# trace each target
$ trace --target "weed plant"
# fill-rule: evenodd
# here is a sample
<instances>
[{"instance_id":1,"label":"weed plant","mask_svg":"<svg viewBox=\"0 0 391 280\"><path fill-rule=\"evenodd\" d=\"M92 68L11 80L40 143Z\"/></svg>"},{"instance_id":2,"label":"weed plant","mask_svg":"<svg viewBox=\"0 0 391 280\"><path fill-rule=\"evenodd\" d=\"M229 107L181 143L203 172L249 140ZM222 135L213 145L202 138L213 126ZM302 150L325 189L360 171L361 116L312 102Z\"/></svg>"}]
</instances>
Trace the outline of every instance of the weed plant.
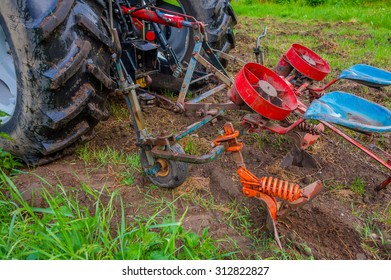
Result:
<instances>
[{"instance_id":1,"label":"weed plant","mask_svg":"<svg viewBox=\"0 0 391 280\"><path fill-rule=\"evenodd\" d=\"M178 219L172 202L166 202L164 207L150 217L137 217L130 221L125 214L125 208L121 198L117 192L109 193L104 189L97 191L86 185L82 185L78 196L59 185L55 188L50 186L41 193L46 206L39 208L30 206L25 200L10 178L3 171L1 175L0 206L0 259L76 259L99 260L127 259L131 260L150 259L224 259L233 257L232 253L223 253L217 240L213 240L209 235L208 229L204 229L201 236L191 231L186 231L182 226L185 213ZM95 201L94 206L83 206L82 196L84 201L88 195L90 201ZM169 215L162 215L168 211Z\"/></svg>"},{"instance_id":2,"label":"weed plant","mask_svg":"<svg viewBox=\"0 0 391 280\"><path fill-rule=\"evenodd\" d=\"M352 191L359 195L364 195L365 191L365 187L366 183L359 177L358 177L354 179L350 187Z\"/></svg>"}]
</instances>

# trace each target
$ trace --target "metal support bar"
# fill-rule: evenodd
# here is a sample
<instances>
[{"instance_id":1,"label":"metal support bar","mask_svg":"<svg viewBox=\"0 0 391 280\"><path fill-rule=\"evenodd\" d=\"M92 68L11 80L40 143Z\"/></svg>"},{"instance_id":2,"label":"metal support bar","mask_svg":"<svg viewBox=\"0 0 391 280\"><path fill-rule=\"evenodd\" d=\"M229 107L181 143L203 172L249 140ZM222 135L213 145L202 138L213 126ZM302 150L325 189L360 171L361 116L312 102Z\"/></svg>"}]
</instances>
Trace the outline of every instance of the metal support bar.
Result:
<instances>
[{"instance_id":1,"label":"metal support bar","mask_svg":"<svg viewBox=\"0 0 391 280\"><path fill-rule=\"evenodd\" d=\"M212 73L208 73L210 74L207 74L192 81L191 81L190 85L194 84L200 81L207 79L212 76L214 75Z\"/></svg>"},{"instance_id":2,"label":"metal support bar","mask_svg":"<svg viewBox=\"0 0 391 280\"><path fill-rule=\"evenodd\" d=\"M227 87L225 84L222 84L198 96L187 102L188 103L197 103L210 96L223 90Z\"/></svg>"},{"instance_id":3,"label":"metal support bar","mask_svg":"<svg viewBox=\"0 0 391 280\"><path fill-rule=\"evenodd\" d=\"M194 111L203 110L207 111L212 109L227 110L249 110L249 107L243 106L239 106L235 104L232 102L228 102L226 103L185 103L185 107L186 111Z\"/></svg>"},{"instance_id":4,"label":"metal support bar","mask_svg":"<svg viewBox=\"0 0 391 280\"><path fill-rule=\"evenodd\" d=\"M207 72L208 71L212 73L219 79L229 87L230 87L234 84L233 83L232 79L228 77L229 76L225 74L225 70L224 72L222 72L218 69L215 67L198 53L195 53L193 56L200 64L207 68Z\"/></svg>"},{"instance_id":5,"label":"metal support bar","mask_svg":"<svg viewBox=\"0 0 391 280\"><path fill-rule=\"evenodd\" d=\"M389 176L386 180L379 184L375 189L377 191L379 191L386 188L388 184L389 185L391 182L391 176Z\"/></svg>"},{"instance_id":6,"label":"metal support bar","mask_svg":"<svg viewBox=\"0 0 391 280\"><path fill-rule=\"evenodd\" d=\"M209 45L206 40L203 40L202 44L203 48L208 56L210 60L214 66L215 67L225 75L228 76L228 74L225 69L222 65L218 58L217 58L215 54Z\"/></svg>"},{"instance_id":7,"label":"metal support bar","mask_svg":"<svg viewBox=\"0 0 391 280\"><path fill-rule=\"evenodd\" d=\"M334 126L324 121L320 121L320 122L339 135L349 142L354 145L361 150L377 161L384 166L390 170L391 170L391 164L390 164L379 157L357 141L351 138L344 133L340 130Z\"/></svg>"},{"instance_id":8,"label":"metal support bar","mask_svg":"<svg viewBox=\"0 0 391 280\"><path fill-rule=\"evenodd\" d=\"M291 131L299 125L305 121L306 120L299 118L301 119L296 120L294 123L287 127L283 127L277 124L269 122L263 127L262 128L281 135L286 134Z\"/></svg>"},{"instance_id":9,"label":"metal support bar","mask_svg":"<svg viewBox=\"0 0 391 280\"><path fill-rule=\"evenodd\" d=\"M197 61L194 56L197 54L199 54L201 50L202 44L200 41L196 41L194 49L194 52L187 69L182 85L177 102L181 104L185 104L185 98L188 91L195 68Z\"/></svg>"},{"instance_id":10,"label":"metal support bar","mask_svg":"<svg viewBox=\"0 0 391 280\"><path fill-rule=\"evenodd\" d=\"M219 50L213 49L214 53L216 53L218 56L219 57L225 60L240 64L242 66L243 66L247 63L246 62L242 60L237 57L233 56Z\"/></svg>"},{"instance_id":11,"label":"metal support bar","mask_svg":"<svg viewBox=\"0 0 391 280\"><path fill-rule=\"evenodd\" d=\"M212 120L221 115L225 112L224 110L220 110L216 115L212 116L208 116L203 119L202 120L191 125L186 128L185 130L174 136L175 141L178 141L194 132L195 131L205 125Z\"/></svg>"},{"instance_id":12,"label":"metal support bar","mask_svg":"<svg viewBox=\"0 0 391 280\"><path fill-rule=\"evenodd\" d=\"M225 147L222 145L218 145L208 153L200 156L183 154L174 153L169 151L160 150L156 146L151 152L154 157L177 161L190 163L195 164L201 164L208 163L213 161L220 155L225 152Z\"/></svg>"},{"instance_id":13,"label":"metal support bar","mask_svg":"<svg viewBox=\"0 0 391 280\"><path fill-rule=\"evenodd\" d=\"M325 86L321 88L312 88L314 87L307 88L311 91L317 92L321 92L323 91L338 81L340 80L338 79L334 79Z\"/></svg>"}]
</instances>

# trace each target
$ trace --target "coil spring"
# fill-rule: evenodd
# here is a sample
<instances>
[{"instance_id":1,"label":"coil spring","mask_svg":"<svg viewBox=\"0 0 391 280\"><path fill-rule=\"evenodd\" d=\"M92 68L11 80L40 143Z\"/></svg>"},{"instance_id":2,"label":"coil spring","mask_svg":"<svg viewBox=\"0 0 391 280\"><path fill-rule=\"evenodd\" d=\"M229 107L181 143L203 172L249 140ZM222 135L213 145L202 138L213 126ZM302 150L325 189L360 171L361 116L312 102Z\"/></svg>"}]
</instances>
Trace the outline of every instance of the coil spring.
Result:
<instances>
[{"instance_id":1,"label":"coil spring","mask_svg":"<svg viewBox=\"0 0 391 280\"><path fill-rule=\"evenodd\" d=\"M299 185L275 178L271 177L262 177L260 180L260 192L264 193L270 196L273 196L278 197L285 200L289 200L291 202L296 200L304 196L301 191Z\"/></svg>"},{"instance_id":2,"label":"coil spring","mask_svg":"<svg viewBox=\"0 0 391 280\"><path fill-rule=\"evenodd\" d=\"M304 132L309 133L313 135L320 135L323 133L317 127L317 125L304 122L303 122L298 125L298 129Z\"/></svg>"}]
</instances>

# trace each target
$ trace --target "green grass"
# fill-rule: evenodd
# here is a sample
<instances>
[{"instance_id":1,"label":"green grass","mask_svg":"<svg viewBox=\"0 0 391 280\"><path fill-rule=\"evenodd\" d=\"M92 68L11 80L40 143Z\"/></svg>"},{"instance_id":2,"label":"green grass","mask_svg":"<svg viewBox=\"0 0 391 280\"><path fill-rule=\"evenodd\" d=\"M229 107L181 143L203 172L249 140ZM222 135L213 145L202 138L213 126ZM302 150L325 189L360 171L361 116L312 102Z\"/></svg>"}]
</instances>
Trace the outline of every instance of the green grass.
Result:
<instances>
[{"instance_id":1,"label":"green grass","mask_svg":"<svg viewBox=\"0 0 391 280\"><path fill-rule=\"evenodd\" d=\"M93 147L91 144L87 143L87 144L79 148L77 151L78 156L82 160L87 164L91 163L96 162L103 165L109 164L118 165L125 165L130 168L141 172L141 166L138 153L134 153L128 154L124 153L109 146L102 148Z\"/></svg>"},{"instance_id":2,"label":"green grass","mask_svg":"<svg viewBox=\"0 0 391 280\"><path fill-rule=\"evenodd\" d=\"M0 168L2 168L8 172L10 172L14 170L16 168L22 166L22 164L18 161L8 152L0 148Z\"/></svg>"},{"instance_id":3,"label":"green grass","mask_svg":"<svg viewBox=\"0 0 391 280\"><path fill-rule=\"evenodd\" d=\"M186 154L190 154L195 155L199 152L200 148L197 142L195 141L190 137L189 138L186 142L184 146L184 150Z\"/></svg>"},{"instance_id":4,"label":"green grass","mask_svg":"<svg viewBox=\"0 0 391 280\"><path fill-rule=\"evenodd\" d=\"M126 120L130 115L128 108L122 104L118 102L115 101L117 100L115 100L108 103L108 109L111 117L113 117L120 120Z\"/></svg>"},{"instance_id":5,"label":"green grass","mask_svg":"<svg viewBox=\"0 0 391 280\"><path fill-rule=\"evenodd\" d=\"M337 190L335 191L341 190L346 188L346 186L342 183L333 179L329 179L327 180L323 180L323 186L328 190Z\"/></svg>"},{"instance_id":6,"label":"green grass","mask_svg":"<svg viewBox=\"0 0 391 280\"><path fill-rule=\"evenodd\" d=\"M322 56L333 67L330 76L336 76L333 72L347 68L354 64L363 63L390 70L389 59L391 55L390 41L391 35L391 1L379 1L372 5L351 5L345 4L323 5L319 7L313 7L292 1L288 4L266 3L260 3L256 1L232 1L235 12L239 15L257 18L253 26L246 26L248 34L255 39L262 31L265 25L269 26L268 36L261 42L266 50L266 63L267 67L273 67L279 59L282 53L286 52L292 43L300 43L310 48Z\"/></svg>"},{"instance_id":7,"label":"green grass","mask_svg":"<svg viewBox=\"0 0 391 280\"><path fill-rule=\"evenodd\" d=\"M204 229L201 235L185 230L181 225L187 211L178 218L178 213L171 202L166 201L159 210L147 218L139 216L131 220L125 215L125 207L117 192L111 193L104 189L97 191L83 185L76 196L61 186L54 188L50 186L42 194L46 206L41 208L32 207L23 199L22 195L11 180L6 174L1 173L0 210L0 259L80 259L99 260L128 259L132 260L143 259L222 259L234 257L233 253L225 251L220 248L219 241L213 239L209 236L208 229ZM90 201L94 201L93 206L87 207L79 198L87 195Z\"/></svg>"},{"instance_id":8,"label":"green grass","mask_svg":"<svg viewBox=\"0 0 391 280\"><path fill-rule=\"evenodd\" d=\"M98 163L98 168L102 166L108 166L106 165L116 166L119 170L116 174L119 178L120 184L125 186L129 186L135 184L135 173L141 173L142 171L139 155L138 153L132 153L126 154L119 151L108 146L101 148L93 147L88 143L81 147L76 151L80 159L83 160L86 165L90 165Z\"/></svg>"},{"instance_id":9,"label":"green grass","mask_svg":"<svg viewBox=\"0 0 391 280\"><path fill-rule=\"evenodd\" d=\"M243 136L243 140L244 139L246 145L251 145L255 148L261 150L268 144L270 143L270 141L267 137L267 133L262 133L262 135L261 135L258 133L250 133L252 134L247 134Z\"/></svg>"},{"instance_id":10,"label":"green grass","mask_svg":"<svg viewBox=\"0 0 391 280\"><path fill-rule=\"evenodd\" d=\"M363 225L356 227L356 229L360 235L361 239L361 245L365 251L375 259L389 259L391 255L391 250L390 252L389 245L391 244L391 240L389 237L389 229L388 232L382 226L383 222L383 218L377 213L373 213L366 216L364 219Z\"/></svg>"},{"instance_id":11,"label":"green grass","mask_svg":"<svg viewBox=\"0 0 391 280\"><path fill-rule=\"evenodd\" d=\"M363 196L365 192L365 188L366 184L364 180L362 179L358 177L359 178L354 179L352 183L351 184L350 189L357 194Z\"/></svg>"},{"instance_id":12,"label":"green grass","mask_svg":"<svg viewBox=\"0 0 391 280\"><path fill-rule=\"evenodd\" d=\"M327 22L334 21L350 21L364 23L373 27L391 29L391 21L389 20L391 16L391 1L378 1L375 3L357 4L340 1L333 3L322 5L318 7L314 7L310 5L303 5L303 1L292 1L289 3L285 3L289 1L280 1L282 4L274 3L259 3L262 1L234 1L231 2L234 9L237 14L243 16L248 16L260 18L269 16L289 19L319 21L319 20Z\"/></svg>"}]
</instances>

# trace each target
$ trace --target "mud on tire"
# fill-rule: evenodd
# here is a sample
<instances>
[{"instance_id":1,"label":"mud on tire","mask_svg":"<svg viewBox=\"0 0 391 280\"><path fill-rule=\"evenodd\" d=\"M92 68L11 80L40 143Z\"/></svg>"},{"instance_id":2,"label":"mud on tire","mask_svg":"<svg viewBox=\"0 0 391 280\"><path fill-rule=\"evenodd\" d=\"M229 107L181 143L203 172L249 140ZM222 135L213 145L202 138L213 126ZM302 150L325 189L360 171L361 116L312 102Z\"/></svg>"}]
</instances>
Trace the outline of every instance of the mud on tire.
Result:
<instances>
[{"instance_id":1,"label":"mud on tire","mask_svg":"<svg viewBox=\"0 0 391 280\"><path fill-rule=\"evenodd\" d=\"M111 54L119 52L112 43L104 15L105 5L103 0L26 0L20 1L2 0L0 4L0 23L2 27L14 61L17 88L16 105L12 114L1 127L0 131L9 134L14 140L0 139L0 147L20 157L29 164L39 164L56 159L64 153L64 149L90 134L93 127L100 121L109 118L105 105L109 90L115 88L116 84L109 78Z\"/></svg>"}]
</instances>

